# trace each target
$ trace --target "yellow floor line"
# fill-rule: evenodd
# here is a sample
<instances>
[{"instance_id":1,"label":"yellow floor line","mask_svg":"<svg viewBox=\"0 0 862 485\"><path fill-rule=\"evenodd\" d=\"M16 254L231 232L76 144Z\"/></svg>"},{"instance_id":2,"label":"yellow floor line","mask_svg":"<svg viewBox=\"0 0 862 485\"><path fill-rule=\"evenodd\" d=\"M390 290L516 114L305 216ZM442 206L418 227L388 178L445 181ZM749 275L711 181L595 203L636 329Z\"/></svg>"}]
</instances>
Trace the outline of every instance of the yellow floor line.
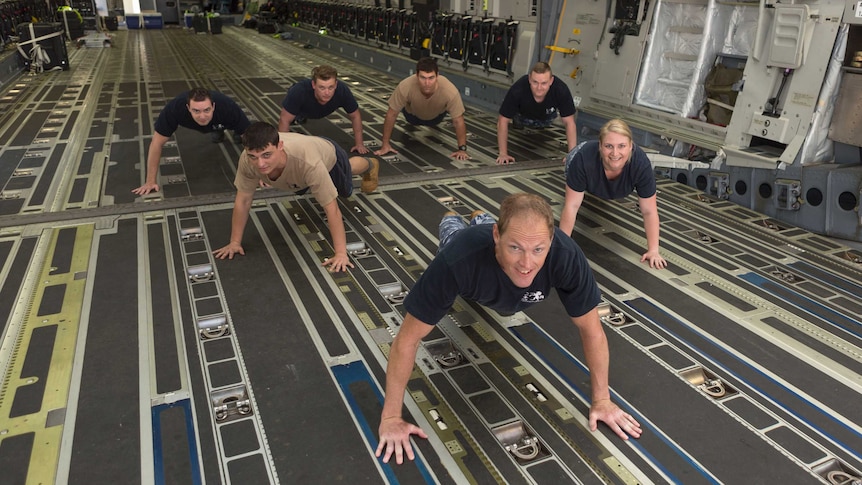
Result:
<instances>
[{"instance_id":1,"label":"yellow floor line","mask_svg":"<svg viewBox=\"0 0 862 485\"><path fill-rule=\"evenodd\" d=\"M26 483L54 484L63 429L63 417L67 404L86 281L94 230L94 225L78 225L69 273L51 275L51 264L56 247L59 231L55 229L46 230L42 237L52 237L45 259L33 265L40 265L38 284L32 293L16 343L7 373L0 388L0 439L33 433L34 437ZM37 413L9 418L17 389L36 383L37 376L21 375L34 329L56 325L57 329L41 408ZM66 284L61 311L57 314L38 316L38 308L46 287ZM50 419L51 413L60 413L60 418Z\"/></svg>"}]
</instances>

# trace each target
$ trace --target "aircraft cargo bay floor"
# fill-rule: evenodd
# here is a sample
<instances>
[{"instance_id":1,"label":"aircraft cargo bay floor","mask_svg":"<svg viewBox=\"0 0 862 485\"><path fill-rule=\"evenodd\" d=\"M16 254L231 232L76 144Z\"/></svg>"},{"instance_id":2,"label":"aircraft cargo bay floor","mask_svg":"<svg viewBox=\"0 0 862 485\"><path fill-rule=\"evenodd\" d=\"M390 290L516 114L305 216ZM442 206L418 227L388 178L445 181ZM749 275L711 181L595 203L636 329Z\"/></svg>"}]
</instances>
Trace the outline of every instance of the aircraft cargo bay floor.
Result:
<instances>
[{"instance_id":1,"label":"aircraft cargo bay floor","mask_svg":"<svg viewBox=\"0 0 862 485\"><path fill-rule=\"evenodd\" d=\"M332 275L320 264L332 251L323 211L312 198L260 190L242 242L246 255L218 261L211 252L227 243L230 231L234 173L241 147L180 128L164 152L159 174L163 191L141 198L129 192L143 182L142 167L156 115L169 99L198 84L231 96L254 118L276 123L285 90L319 64L332 63L356 95L363 115L366 143L379 142L388 95L399 80L330 54L230 26L220 35L196 35L182 29L115 32L112 48L72 50L70 71L24 76L3 91L0 101L0 252L2 344L0 348L0 467L3 483L544 483L848 483L862 471L862 252L662 178L658 182L662 253L670 267L658 272L638 262L646 244L635 195L617 203L586 197L573 236L589 259L603 294L601 315L610 344L612 398L645 427L641 439L623 441L605 427L588 431L589 381L578 335L557 299L510 317L461 300L421 345L407 391L404 414L431 436L415 440L417 461L389 466L374 458L388 351L403 314L402 300L436 251L438 220L449 209L466 217L476 208L495 215L504 196L525 190L546 196L559 217L563 190L564 130L512 131L509 142L519 164L496 167L496 113L467 105L471 161L457 162L447 157L456 143L451 125L412 129L398 122L393 140L399 156L383 159L379 191L340 200L354 270ZM353 144L350 122L341 110L324 120L311 120L297 130L329 137L348 149Z\"/></svg>"}]
</instances>

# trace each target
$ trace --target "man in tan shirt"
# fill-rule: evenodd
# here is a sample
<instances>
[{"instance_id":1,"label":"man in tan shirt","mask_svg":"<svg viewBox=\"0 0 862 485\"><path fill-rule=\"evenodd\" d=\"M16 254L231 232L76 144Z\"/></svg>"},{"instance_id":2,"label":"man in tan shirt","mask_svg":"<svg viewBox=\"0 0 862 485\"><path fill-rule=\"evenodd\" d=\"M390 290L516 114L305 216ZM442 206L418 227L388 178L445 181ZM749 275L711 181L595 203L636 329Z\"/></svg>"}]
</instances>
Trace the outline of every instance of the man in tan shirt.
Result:
<instances>
[{"instance_id":1,"label":"man in tan shirt","mask_svg":"<svg viewBox=\"0 0 862 485\"><path fill-rule=\"evenodd\" d=\"M450 156L459 160L469 159L467 152L467 133L464 118L465 109L458 89L445 77L439 74L436 60L429 57L418 60L416 68L416 74L401 81L389 99L389 107L384 121L381 148L373 153L380 155L398 152L390 146L392 132L399 113L403 112L406 120L411 124L433 126L439 124L445 117L447 113L451 116L457 139L458 147Z\"/></svg>"},{"instance_id":2,"label":"man in tan shirt","mask_svg":"<svg viewBox=\"0 0 862 485\"><path fill-rule=\"evenodd\" d=\"M376 159L357 156L349 157L346 151L328 139L295 133L279 133L275 127L266 122L254 122L245 132L242 138L245 149L240 157L235 180L237 191L232 217L230 242L225 246L214 251L214 255L220 259L231 258L236 254L245 255L241 243L256 188L262 183L282 190L303 193L308 189L324 209L327 218L335 254L323 263L332 272L338 272L354 266L349 260L346 247L346 235L337 197L349 197L353 190L352 176L362 174L362 193L372 192L377 189L379 164Z\"/></svg>"}]
</instances>

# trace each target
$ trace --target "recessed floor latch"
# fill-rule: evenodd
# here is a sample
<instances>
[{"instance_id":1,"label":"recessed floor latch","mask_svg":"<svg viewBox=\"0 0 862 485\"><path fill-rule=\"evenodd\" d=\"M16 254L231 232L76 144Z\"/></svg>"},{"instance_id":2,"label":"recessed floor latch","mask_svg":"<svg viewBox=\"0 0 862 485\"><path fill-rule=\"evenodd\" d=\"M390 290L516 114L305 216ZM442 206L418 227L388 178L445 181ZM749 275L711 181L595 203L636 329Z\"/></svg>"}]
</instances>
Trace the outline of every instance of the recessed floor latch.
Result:
<instances>
[{"instance_id":1,"label":"recessed floor latch","mask_svg":"<svg viewBox=\"0 0 862 485\"><path fill-rule=\"evenodd\" d=\"M446 341L437 342L430 344L426 347L428 351L439 365L444 368L451 368L459 365L465 362L465 356L454 346L450 340L444 340Z\"/></svg>"},{"instance_id":2,"label":"recessed floor latch","mask_svg":"<svg viewBox=\"0 0 862 485\"><path fill-rule=\"evenodd\" d=\"M463 205L462 204L461 201L453 196L444 196L438 198L438 202L445 206L451 208Z\"/></svg>"},{"instance_id":3,"label":"recessed floor latch","mask_svg":"<svg viewBox=\"0 0 862 485\"><path fill-rule=\"evenodd\" d=\"M505 449L518 458L527 461L535 459L538 455L540 450L539 442L537 438L530 436L524 436L517 442L506 446Z\"/></svg>"},{"instance_id":4,"label":"recessed floor latch","mask_svg":"<svg viewBox=\"0 0 862 485\"><path fill-rule=\"evenodd\" d=\"M623 312L616 311L616 308L611 307L609 303L603 302L597 306L599 316L601 321L614 326L619 326L630 322Z\"/></svg>"},{"instance_id":5,"label":"recessed floor latch","mask_svg":"<svg viewBox=\"0 0 862 485\"><path fill-rule=\"evenodd\" d=\"M213 268L211 264L199 264L201 265L190 266L187 270L189 278L192 282L198 282L209 281L214 275Z\"/></svg>"},{"instance_id":6,"label":"recessed floor latch","mask_svg":"<svg viewBox=\"0 0 862 485\"><path fill-rule=\"evenodd\" d=\"M186 228L181 230L181 237L184 242L188 241L192 241L202 239L203 237L202 229L199 227L192 227Z\"/></svg>"},{"instance_id":7,"label":"recessed floor latch","mask_svg":"<svg viewBox=\"0 0 862 485\"><path fill-rule=\"evenodd\" d=\"M704 244L710 244L718 242L714 237L706 233L702 232L698 230L694 230L692 231L687 231L686 234L698 241Z\"/></svg>"},{"instance_id":8,"label":"recessed floor latch","mask_svg":"<svg viewBox=\"0 0 862 485\"><path fill-rule=\"evenodd\" d=\"M862 484L862 477L853 476L848 473L841 471L832 471L827 474L827 478L830 484L839 485L858 485Z\"/></svg>"},{"instance_id":9,"label":"recessed floor latch","mask_svg":"<svg viewBox=\"0 0 862 485\"><path fill-rule=\"evenodd\" d=\"M247 393L246 387L244 385L235 387L211 392L211 401L216 421L223 422L227 420L250 415L252 411L250 400Z\"/></svg>"},{"instance_id":10,"label":"recessed floor latch","mask_svg":"<svg viewBox=\"0 0 862 485\"><path fill-rule=\"evenodd\" d=\"M456 350L454 350L445 354L436 355L435 359L441 366L446 367L453 367L459 365L463 360L463 355Z\"/></svg>"},{"instance_id":11,"label":"recessed floor latch","mask_svg":"<svg viewBox=\"0 0 862 485\"><path fill-rule=\"evenodd\" d=\"M718 378L713 379L709 379L702 383L698 387L712 397L717 398L723 397L727 392L724 384L722 380Z\"/></svg>"},{"instance_id":12,"label":"recessed floor latch","mask_svg":"<svg viewBox=\"0 0 862 485\"><path fill-rule=\"evenodd\" d=\"M769 269L770 274L778 279L788 283L799 283L805 281L805 278L800 277L795 274L777 267L773 267Z\"/></svg>"},{"instance_id":13,"label":"recessed floor latch","mask_svg":"<svg viewBox=\"0 0 862 485\"><path fill-rule=\"evenodd\" d=\"M548 453L543 451L541 443L537 436L524 426L523 422L519 420L499 427L493 430L495 436L507 452L511 453L520 462L528 462L538 459L540 455L548 456Z\"/></svg>"},{"instance_id":14,"label":"recessed floor latch","mask_svg":"<svg viewBox=\"0 0 862 485\"><path fill-rule=\"evenodd\" d=\"M849 250L842 253L841 257L853 263L862 264L862 254L857 253Z\"/></svg>"},{"instance_id":15,"label":"recessed floor latch","mask_svg":"<svg viewBox=\"0 0 862 485\"><path fill-rule=\"evenodd\" d=\"M736 393L736 391L719 377L700 366L681 371L680 375L688 381L694 386L705 393L712 398L717 399Z\"/></svg>"},{"instance_id":16,"label":"recessed floor latch","mask_svg":"<svg viewBox=\"0 0 862 485\"><path fill-rule=\"evenodd\" d=\"M359 258L373 255L373 251L362 241L357 242L348 243L346 247L348 254L354 257Z\"/></svg>"},{"instance_id":17,"label":"recessed floor latch","mask_svg":"<svg viewBox=\"0 0 862 485\"><path fill-rule=\"evenodd\" d=\"M229 332L229 328L226 317L225 315L215 315L198 319L197 324L202 340L218 338L227 335Z\"/></svg>"},{"instance_id":18,"label":"recessed floor latch","mask_svg":"<svg viewBox=\"0 0 862 485\"><path fill-rule=\"evenodd\" d=\"M383 296L389 301L394 304L402 304L408 293L408 291L399 282L395 282L379 286L378 289L382 296Z\"/></svg>"},{"instance_id":19,"label":"recessed floor latch","mask_svg":"<svg viewBox=\"0 0 862 485\"><path fill-rule=\"evenodd\" d=\"M845 463L834 458L812 467L812 471L816 473L831 485L862 485L862 474Z\"/></svg>"}]
</instances>

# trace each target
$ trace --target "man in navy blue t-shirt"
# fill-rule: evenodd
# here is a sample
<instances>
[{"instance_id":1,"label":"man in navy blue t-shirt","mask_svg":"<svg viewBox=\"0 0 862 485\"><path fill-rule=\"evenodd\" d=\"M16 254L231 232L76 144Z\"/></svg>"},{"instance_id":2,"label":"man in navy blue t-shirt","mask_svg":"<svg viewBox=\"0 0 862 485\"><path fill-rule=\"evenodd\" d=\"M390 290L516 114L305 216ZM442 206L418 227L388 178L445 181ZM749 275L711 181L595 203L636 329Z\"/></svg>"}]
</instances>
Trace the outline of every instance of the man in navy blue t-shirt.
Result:
<instances>
[{"instance_id":1,"label":"man in navy blue t-shirt","mask_svg":"<svg viewBox=\"0 0 862 485\"><path fill-rule=\"evenodd\" d=\"M498 164L506 164L515 162L514 157L508 154L508 134L510 120L515 127L523 126L541 128L550 126L559 115L565 127L568 149L572 150L577 145L577 130L575 120L576 109L570 90L564 82L552 74L550 66L545 62L537 62L532 68L529 74L523 76L512 85L506 95L500 108L497 129L499 155L496 160Z\"/></svg>"},{"instance_id":2,"label":"man in navy blue t-shirt","mask_svg":"<svg viewBox=\"0 0 862 485\"><path fill-rule=\"evenodd\" d=\"M450 310L457 296L472 300L504 314L512 314L544 300L554 288L580 334L591 381L590 430L596 430L598 421L604 421L621 438L640 437L641 429L637 421L611 401L608 380L609 356L607 340L598 316L600 293L584 254L573 240L555 229L553 213L547 201L533 194L520 193L508 196L501 204L499 222L495 224L487 214L475 213L468 228L456 213L447 213L441 222L441 249L403 301L406 314L391 347L387 372L384 404L379 429L380 442L375 452L386 464L394 453L397 464L401 464L405 454L411 461L414 456L409 440L412 433L427 439L426 433L418 427L403 420L401 414L403 396L413 368L419 343Z\"/></svg>"},{"instance_id":3,"label":"man in navy blue t-shirt","mask_svg":"<svg viewBox=\"0 0 862 485\"><path fill-rule=\"evenodd\" d=\"M633 144L631 129L623 120L614 119L609 121L600 129L599 140L584 142L566 156L566 189L564 206L561 214L559 227L562 232L570 236L586 192L607 200L624 198L635 189L639 199L638 205L643 218L648 251L642 255L641 262L647 262L652 268L663 269L668 264L659 253L659 219L657 204L655 175L650 161L643 150Z\"/></svg>"},{"instance_id":4,"label":"man in navy blue t-shirt","mask_svg":"<svg viewBox=\"0 0 862 485\"><path fill-rule=\"evenodd\" d=\"M302 123L307 119L317 119L324 118L340 108L344 109L352 123L355 144L349 151L364 154L370 151L364 146L363 138L361 114L357 103L348 86L344 83L338 82L336 69L326 64L313 68L311 79L305 79L291 86L282 102L282 109L278 126L278 132L289 132L291 123Z\"/></svg>"},{"instance_id":5,"label":"man in navy blue t-shirt","mask_svg":"<svg viewBox=\"0 0 862 485\"><path fill-rule=\"evenodd\" d=\"M241 144L241 136L250 123L242 109L232 100L222 93L201 88L194 88L188 92L175 97L161 111L155 123L153 136L148 151L144 184L131 192L142 196L159 189L157 182L158 168L163 147L179 126L210 134L213 142L221 142L224 138L224 130L232 130L235 142Z\"/></svg>"}]
</instances>

